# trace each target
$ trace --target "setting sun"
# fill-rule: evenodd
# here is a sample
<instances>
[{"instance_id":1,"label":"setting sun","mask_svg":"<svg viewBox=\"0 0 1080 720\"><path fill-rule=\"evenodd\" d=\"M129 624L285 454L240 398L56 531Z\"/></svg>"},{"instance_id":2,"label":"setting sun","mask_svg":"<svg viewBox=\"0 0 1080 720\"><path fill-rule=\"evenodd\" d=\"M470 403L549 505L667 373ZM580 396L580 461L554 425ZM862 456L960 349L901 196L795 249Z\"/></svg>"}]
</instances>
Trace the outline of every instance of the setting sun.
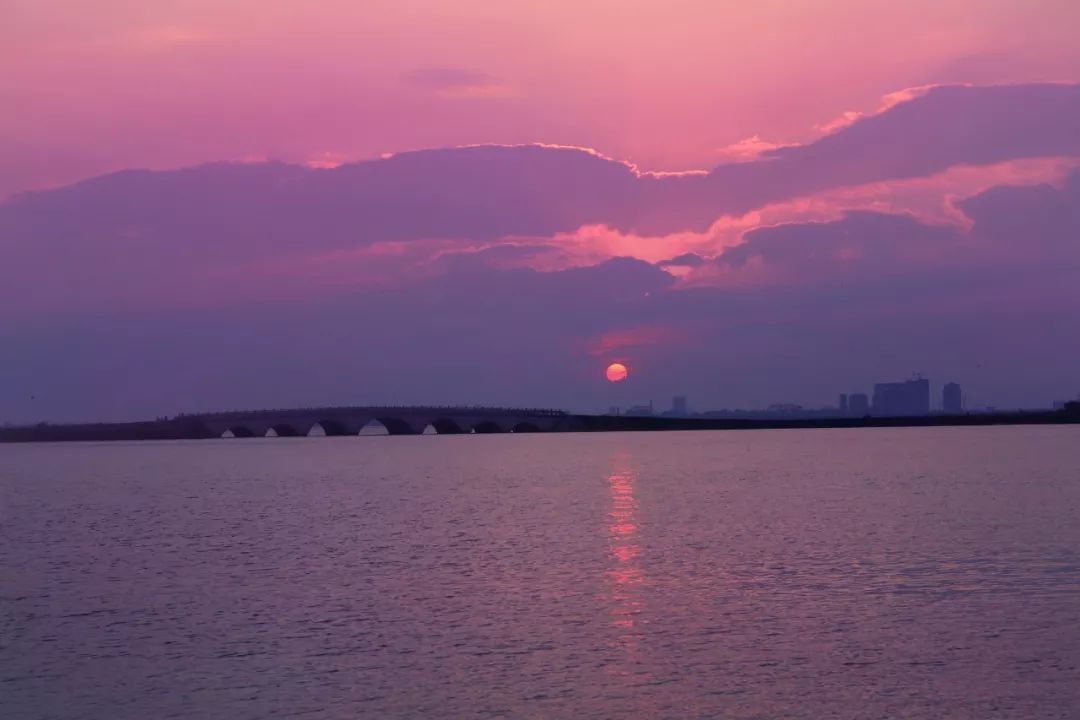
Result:
<instances>
[{"instance_id":1,"label":"setting sun","mask_svg":"<svg viewBox=\"0 0 1080 720\"><path fill-rule=\"evenodd\" d=\"M626 380L628 376L628 369L623 363L616 362L609 365L606 369L605 373L607 381L614 383L620 382Z\"/></svg>"}]
</instances>

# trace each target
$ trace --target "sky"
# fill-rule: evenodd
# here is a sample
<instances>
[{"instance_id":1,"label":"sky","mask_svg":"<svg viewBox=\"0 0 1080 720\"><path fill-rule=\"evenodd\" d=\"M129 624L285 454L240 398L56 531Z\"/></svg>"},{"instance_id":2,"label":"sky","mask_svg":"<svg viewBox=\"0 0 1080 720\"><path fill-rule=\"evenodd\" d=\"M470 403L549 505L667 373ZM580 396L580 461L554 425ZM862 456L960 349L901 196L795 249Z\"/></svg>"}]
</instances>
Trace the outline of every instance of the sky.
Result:
<instances>
[{"instance_id":1,"label":"sky","mask_svg":"<svg viewBox=\"0 0 1080 720\"><path fill-rule=\"evenodd\" d=\"M694 409L834 404L838 395L921 372L937 384L960 381L972 406L1044 406L1080 393L1072 359L1080 347L1080 219L1080 46L1074 40L1080 5L1070 0L850 0L493 2L216 0L0 0L0 219L0 421L123 419L232 407L398 402L522 404L597 410L688 395ZM606 384L602 369L617 359L630 367L628 382Z\"/></svg>"}]
</instances>

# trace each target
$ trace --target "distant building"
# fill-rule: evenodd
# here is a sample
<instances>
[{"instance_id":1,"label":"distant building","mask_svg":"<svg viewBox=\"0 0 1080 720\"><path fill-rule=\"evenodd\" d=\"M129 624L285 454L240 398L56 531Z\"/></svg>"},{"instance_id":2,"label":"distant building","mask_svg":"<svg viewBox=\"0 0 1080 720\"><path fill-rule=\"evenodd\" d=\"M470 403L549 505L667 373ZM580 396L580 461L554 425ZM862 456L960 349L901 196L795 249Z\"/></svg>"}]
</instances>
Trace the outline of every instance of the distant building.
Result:
<instances>
[{"instance_id":1,"label":"distant building","mask_svg":"<svg viewBox=\"0 0 1080 720\"><path fill-rule=\"evenodd\" d=\"M961 414L963 410L962 393L960 385L953 382L944 385L942 393L942 405L943 411L947 414Z\"/></svg>"},{"instance_id":2,"label":"distant building","mask_svg":"<svg viewBox=\"0 0 1080 720\"><path fill-rule=\"evenodd\" d=\"M928 415L930 411L930 400L929 381L921 378L893 383L879 383L874 386L872 406L873 414L881 416L911 416Z\"/></svg>"},{"instance_id":3,"label":"distant building","mask_svg":"<svg viewBox=\"0 0 1080 720\"><path fill-rule=\"evenodd\" d=\"M848 395L843 393L839 395L838 402L838 410L841 415L848 415Z\"/></svg>"},{"instance_id":4,"label":"distant building","mask_svg":"<svg viewBox=\"0 0 1080 720\"><path fill-rule=\"evenodd\" d=\"M651 400L648 405L644 405L632 406L626 410L625 415L630 416L654 416L653 404Z\"/></svg>"},{"instance_id":5,"label":"distant building","mask_svg":"<svg viewBox=\"0 0 1080 720\"><path fill-rule=\"evenodd\" d=\"M869 414L870 410L869 397L864 393L853 393L848 396L848 413L854 416L863 417Z\"/></svg>"},{"instance_id":6,"label":"distant building","mask_svg":"<svg viewBox=\"0 0 1080 720\"><path fill-rule=\"evenodd\" d=\"M677 416L686 416L688 413L688 405L686 396L674 396L672 400L672 407L671 414Z\"/></svg>"}]
</instances>

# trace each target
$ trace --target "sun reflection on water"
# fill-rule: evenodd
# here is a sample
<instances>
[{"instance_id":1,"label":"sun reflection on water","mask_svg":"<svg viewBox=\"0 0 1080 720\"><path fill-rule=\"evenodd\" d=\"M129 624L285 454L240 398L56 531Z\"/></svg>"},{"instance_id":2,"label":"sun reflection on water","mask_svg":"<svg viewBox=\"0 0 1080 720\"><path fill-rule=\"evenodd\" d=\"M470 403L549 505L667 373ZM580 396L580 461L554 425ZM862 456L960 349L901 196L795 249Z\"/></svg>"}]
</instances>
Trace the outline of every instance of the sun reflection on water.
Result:
<instances>
[{"instance_id":1,"label":"sun reflection on water","mask_svg":"<svg viewBox=\"0 0 1080 720\"><path fill-rule=\"evenodd\" d=\"M640 562L642 551L637 541L638 525L636 514L638 503L634 491L635 477L627 469L611 473L608 478L610 499L610 506L608 530L611 564L607 573L611 586L612 607L611 612L612 624L618 631L618 644L631 653L637 641L639 617L643 606L637 590L644 578Z\"/></svg>"}]
</instances>

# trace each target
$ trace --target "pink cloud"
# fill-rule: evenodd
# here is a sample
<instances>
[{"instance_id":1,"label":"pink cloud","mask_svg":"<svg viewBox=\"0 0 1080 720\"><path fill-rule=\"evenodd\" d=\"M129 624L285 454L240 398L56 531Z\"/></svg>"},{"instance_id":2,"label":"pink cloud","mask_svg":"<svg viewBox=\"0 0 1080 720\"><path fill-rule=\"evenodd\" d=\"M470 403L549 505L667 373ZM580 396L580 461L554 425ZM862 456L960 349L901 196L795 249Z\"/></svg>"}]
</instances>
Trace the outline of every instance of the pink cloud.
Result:
<instances>
[{"instance_id":1,"label":"pink cloud","mask_svg":"<svg viewBox=\"0 0 1080 720\"><path fill-rule=\"evenodd\" d=\"M823 134L830 134L836 131L850 126L865 116L861 111L845 111L840 115L833 119L823 124L816 125L815 128Z\"/></svg>"},{"instance_id":2,"label":"pink cloud","mask_svg":"<svg viewBox=\"0 0 1080 720\"><path fill-rule=\"evenodd\" d=\"M406 78L409 83L437 97L445 99L495 99L516 97L521 93L509 83L502 79L484 72L463 68L443 66L432 66L416 69L407 74Z\"/></svg>"},{"instance_id":3,"label":"pink cloud","mask_svg":"<svg viewBox=\"0 0 1080 720\"><path fill-rule=\"evenodd\" d=\"M348 161L344 154L327 151L306 160L303 164L307 167L314 169L332 169L340 166Z\"/></svg>"},{"instance_id":4,"label":"pink cloud","mask_svg":"<svg viewBox=\"0 0 1080 720\"><path fill-rule=\"evenodd\" d=\"M717 155L719 162L744 162L754 160L768 152L785 146L784 144L766 141L757 135L752 135L737 142L719 149Z\"/></svg>"},{"instance_id":5,"label":"pink cloud","mask_svg":"<svg viewBox=\"0 0 1080 720\"><path fill-rule=\"evenodd\" d=\"M867 112L856 110L849 110L824 123L816 124L814 128L823 135L827 135L848 127L863 119L882 114L903 103L909 102L926 94L936 87L942 87L937 85L925 85L912 87L886 93L878 100L876 108Z\"/></svg>"},{"instance_id":6,"label":"pink cloud","mask_svg":"<svg viewBox=\"0 0 1080 720\"><path fill-rule=\"evenodd\" d=\"M721 215L703 232L682 232L659 235L648 235L626 232L599 223L546 237L509 237L482 246L511 245L529 245L533 251L504 261L504 267L528 267L535 270L550 271L593 265L613 257L629 257L657 264L676 256L690 254L710 259L742 243L745 233L756 229L796 223L836 221L852 210L909 215L926 224L969 228L971 220L955 203L1001 185L1019 186L1045 184L1060 186L1070 172L1080 166L1080 157L1023 159L986 166L959 166L928 177L888 181L841 188L770 204L740 215ZM664 270L690 285L717 280L715 268L699 269L664 265Z\"/></svg>"},{"instance_id":7,"label":"pink cloud","mask_svg":"<svg viewBox=\"0 0 1080 720\"><path fill-rule=\"evenodd\" d=\"M586 344L588 355L600 357L607 357L618 354L625 355L633 350L652 346L680 344L686 339L686 332L673 327L660 325L643 325L604 332L590 339Z\"/></svg>"}]
</instances>

